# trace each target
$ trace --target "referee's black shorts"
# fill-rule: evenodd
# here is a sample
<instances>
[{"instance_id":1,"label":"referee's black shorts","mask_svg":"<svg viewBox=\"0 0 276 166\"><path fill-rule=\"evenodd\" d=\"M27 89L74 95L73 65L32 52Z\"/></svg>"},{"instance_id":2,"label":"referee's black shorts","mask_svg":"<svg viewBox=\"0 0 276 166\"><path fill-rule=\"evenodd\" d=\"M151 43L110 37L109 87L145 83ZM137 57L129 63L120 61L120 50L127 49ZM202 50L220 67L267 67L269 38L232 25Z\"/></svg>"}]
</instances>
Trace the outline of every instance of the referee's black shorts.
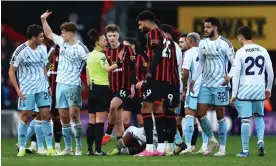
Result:
<instances>
[{"instance_id":1,"label":"referee's black shorts","mask_svg":"<svg viewBox=\"0 0 276 166\"><path fill-rule=\"evenodd\" d=\"M94 84L92 88L92 90L89 90L88 101L88 113L90 114L94 114L97 112L103 112L107 111L108 113L111 99L111 92L109 86L105 85L96 85Z\"/></svg>"}]
</instances>

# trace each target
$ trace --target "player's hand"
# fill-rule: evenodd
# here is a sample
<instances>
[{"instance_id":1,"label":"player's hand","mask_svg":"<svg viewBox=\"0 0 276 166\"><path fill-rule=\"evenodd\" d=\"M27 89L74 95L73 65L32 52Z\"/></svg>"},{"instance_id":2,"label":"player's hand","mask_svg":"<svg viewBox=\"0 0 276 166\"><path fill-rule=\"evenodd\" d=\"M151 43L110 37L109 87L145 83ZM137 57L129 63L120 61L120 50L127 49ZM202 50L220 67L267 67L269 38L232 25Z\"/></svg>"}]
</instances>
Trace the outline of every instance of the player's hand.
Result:
<instances>
[{"instance_id":1,"label":"player's hand","mask_svg":"<svg viewBox=\"0 0 276 166\"><path fill-rule=\"evenodd\" d=\"M125 56L126 52L125 52L122 50L121 50L118 56L121 61L124 61L125 60Z\"/></svg>"},{"instance_id":2,"label":"player's hand","mask_svg":"<svg viewBox=\"0 0 276 166\"><path fill-rule=\"evenodd\" d=\"M19 91L18 89L17 94L21 100L25 100L26 99L24 95L20 89Z\"/></svg>"},{"instance_id":3,"label":"player's hand","mask_svg":"<svg viewBox=\"0 0 276 166\"><path fill-rule=\"evenodd\" d=\"M237 97L231 97L230 102L230 103L233 107L236 99L236 98Z\"/></svg>"},{"instance_id":4,"label":"player's hand","mask_svg":"<svg viewBox=\"0 0 276 166\"><path fill-rule=\"evenodd\" d=\"M271 96L271 90L265 90L265 95L266 99L270 98Z\"/></svg>"},{"instance_id":5,"label":"player's hand","mask_svg":"<svg viewBox=\"0 0 276 166\"><path fill-rule=\"evenodd\" d=\"M194 88L193 90L195 82L193 79L190 83L189 88L192 93L194 93Z\"/></svg>"},{"instance_id":6,"label":"player's hand","mask_svg":"<svg viewBox=\"0 0 276 166\"><path fill-rule=\"evenodd\" d=\"M223 86L227 85L230 81L230 77L226 75L224 78L224 82L222 83L222 87Z\"/></svg>"},{"instance_id":7,"label":"player's hand","mask_svg":"<svg viewBox=\"0 0 276 166\"><path fill-rule=\"evenodd\" d=\"M142 87L143 81L141 81L136 84L136 89L141 89Z\"/></svg>"},{"instance_id":8,"label":"player's hand","mask_svg":"<svg viewBox=\"0 0 276 166\"><path fill-rule=\"evenodd\" d=\"M47 19L45 18L49 17L50 14L52 14L52 12L48 10L43 14L41 15L41 19Z\"/></svg>"},{"instance_id":9,"label":"player's hand","mask_svg":"<svg viewBox=\"0 0 276 166\"><path fill-rule=\"evenodd\" d=\"M51 87L49 87L49 95L52 96L53 96L53 93Z\"/></svg>"},{"instance_id":10,"label":"player's hand","mask_svg":"<svg viewBox=\"0 0 276 166\"><path fill-rule=\"evenodd\" d=\"M129 98L133 98L135 95L135 89L134 85L131 85L131 95L130 93Z\"/></svg>"}]
</instances>

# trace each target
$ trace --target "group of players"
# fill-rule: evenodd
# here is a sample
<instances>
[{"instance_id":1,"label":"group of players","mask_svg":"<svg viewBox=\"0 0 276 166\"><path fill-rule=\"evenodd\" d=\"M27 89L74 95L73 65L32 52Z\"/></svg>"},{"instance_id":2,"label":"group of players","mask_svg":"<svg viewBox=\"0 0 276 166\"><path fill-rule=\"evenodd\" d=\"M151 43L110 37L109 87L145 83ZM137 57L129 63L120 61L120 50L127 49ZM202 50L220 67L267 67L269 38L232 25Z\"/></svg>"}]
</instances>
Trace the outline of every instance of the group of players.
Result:
<instances>
[{"instance_id":1,"label":"group of players","mask_svg":"<svg viewBox=\"0 0 276 166\"><path fill-rule=\"evenodd\" d=\"M247 26L240 27L237 32L239 40L243 47L235 53L232 44L225 38L219 35L220 22L217 18L211 17L205 20L204 29L206 38L201 39L198 33L181 34L178 44L174 42L171 35L171 26L164 24L160 25L152 12L143 10L137 17L138 29L145 34L146 44L142 45L142 49L137 49L137 42L134 38L125 39L124 43L119 43L119 27L115 25L108 25L105 29L105 33L101 34L95 30L90 30L88 34L95 49L90 53L85 45L76 39L77 26L73 23L65 23L61 25L61 37L53 33L46 20L52 12L46 11L41 17L43 28L37 25L30 26L27 31L28 41L16 49L11 60L9 74L12 82L19 96L18 107L21 111L18 129L18 143L19 151L17 156L24 156L26 152L25 146L26 142L35 131L39 154L50 155L73 155L72 134L76 141L75 155L82 155L82 124L80 120L81 94L81 85L80 72L86 62L87 83L89 87L88 107L89 121L87 132L88 155L94 155L99 156L106 155L101 149L101 145L107 144L112 138L112 133L114 125L118 141L117 148L110 151L108 155L121 154L132 154L136 156L160 156L178 154L189 154L194 152L194 135L198 133L196 118L197 118L203 131L202 135L204 145L200 151L204 155L210 155L219 146L219 150L213 155L218 156L226 155L227 126L225 119L225 107L230 103L236 106L242 122L241 130L242 150L237 156L249 157L250 118L254 117L257 132L259 156L264 156L264 123L263 119L264 111L263 100L271 96L271 88L274 75L270 58L265 48L252 43L252 32ZM55 99L53 103L51 98L53 91L49 85L46 66L48 62L47 48L42 44L44 35L58 46L55 52L60 56L54 58L53 62L58 63L57 72L49 72L55 75L57 84L54 91ZM55 102L54 107L58 109L65 146L63 151L52 148L52 135L50 107ZM214 136L210 123L206 116L209 105L214 105L219 125L219 144ZM131 111L136 113L140 128L129 127ZM30 114L37 106L39 110L34 121L28 126ZM182 133L181 122L184 115L186 120L182 131L186 141L183 143L180 133ZM104 121L108 115L108 127L104 135ZM232 93L230 101L229 86L232 77ZM43 141L45 136L47 151L44 150ZM231 69L228 74L228 62L231 62ZM91 149L95 140L95 152ZM267 82L265 78L265 70L267 74Z\"/></svg>"}]
</instances>

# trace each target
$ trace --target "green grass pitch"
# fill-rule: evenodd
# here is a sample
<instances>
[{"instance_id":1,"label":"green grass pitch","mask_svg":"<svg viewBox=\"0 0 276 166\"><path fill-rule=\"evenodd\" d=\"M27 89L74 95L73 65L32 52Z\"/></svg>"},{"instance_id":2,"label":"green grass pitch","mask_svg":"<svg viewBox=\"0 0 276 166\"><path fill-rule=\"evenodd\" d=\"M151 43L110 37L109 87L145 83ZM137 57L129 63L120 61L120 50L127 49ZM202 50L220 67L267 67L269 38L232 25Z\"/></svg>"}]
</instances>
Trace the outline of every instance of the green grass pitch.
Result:
<instances>
[{"instance_id":1,"label":"green grass pitch","mask_svg":"<svg viewBox=\"0 0 276 166\"><path fill-rule=\"evenodd\" d=\"M175 165L182 166L240 166L276 166L276 136L269 136L265 137L266 157L261 157L257 156L257 141L256 137L251 137L250 142L250 156L247 158L243 158L235 157L235 155L241 151L241 142L240 137L233 136L229 136L227 142L227 156L223 157L207 156L193 155L165 157L144 157L122 156L106 156L102 157L86 156L86 141L83 137L83 156L56 156L50 157L44 156L30 155L26 154L26 156L22 157L16 157L17 153L15 149L15 145L17 141L16 138L1 138L1 152L2 166L117 166L115 165L122 166L142 166L146 165L167 166ZM103 150L106 152L116 146L114 141L103 147ZM197 150L201 143L200 137L197 143Z\"/></svg>"}]
</instances>

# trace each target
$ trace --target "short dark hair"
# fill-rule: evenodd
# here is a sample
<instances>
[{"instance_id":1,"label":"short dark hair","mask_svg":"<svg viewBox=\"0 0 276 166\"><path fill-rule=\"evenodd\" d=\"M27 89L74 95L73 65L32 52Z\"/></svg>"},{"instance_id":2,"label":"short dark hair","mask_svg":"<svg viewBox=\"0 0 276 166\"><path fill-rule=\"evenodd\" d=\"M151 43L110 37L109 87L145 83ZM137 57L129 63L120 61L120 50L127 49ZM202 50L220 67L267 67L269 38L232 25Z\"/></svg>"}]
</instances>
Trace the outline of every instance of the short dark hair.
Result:
<instances>
[{"instance_id":1,"label":"short dark hair","mask_svg":"<svg viewBox=\"0 0 276 166\"><path fill-rule=\"evenodd\" d=\"M33 24L34 25L30 25L27 29L26 34L27 34L27 38L30 39L33 37L37 37L39 34L43 32L43 28L39 25Z\"/></svg>"},{"instance_id":2,"label":"short dark hair","mask_svg":"<svg viewBox=\"0 0 276 166\"><path fill-rule=\"evenodd\" d=\"M150 11L145 10L141 12L140 12L137 17L136 20L136 22L140 21L144 21L147 20L153 22L156 20L155 15Z\"/></svg>"},{"instance_id":3,"label":"short dark hair","mask_svg":"<svg viewBox=\"0 0 276 166\"><path fill-rule=\"evenodd\" d=\"M98 32L98 31L94 29L90 29L87 33L90 39L91 39L92 45L94 47L95 47L95 43L99 40L100 36L104 35Z\"/></svg>"},{"instance_id":4,"label":"short dark hair","mask_svg":"<svg viewBox=\"0 0 276 166\"><path fill-rule=\"evenodd\" d=\"M120 30L120 29L118 25L114 24L110 24L108 25L107 25L105 29L105 33L112 32L118 32L119 34Z\"/></svg>"},{"instance_id":5,"label":"short dark hair","mask_svg":"<svg viewBox=\"0 0 276 166\"><path fill-rule=\"evenodd\" d=\"M162 30L167 33L172 34L172 30L173 31L171 26L167 24L162 24L161 27Z\"/></svg>"},{"instance_id":6,"label":"short dark hair","mask_svg":"<svg viewBox=\"0 0 276 166\"><path fill-rule=\"evenodd\" d=\"M251 29L247 26L240 26L242 27L238 28L237 33L239 35L243 35L246 40L251 40L253 35L252 36L252 32Z\"/></svg>"},{"instance_id":7,"label":"short dark hair","mask_svg":"<svg viewBox=\"0 0 276 166\"><path fill-rule=\"evenodd\" d=\"M209 22L212 24L210 25L217 26L219 28L220 27L220 23L219 19L218 19L215 17L210 17L206 19L205 18L205 22Z\"/></svg>"},{"instance_id":8,"label":"short dark hair","mask_svg":"<svg viewBox=\"0 0 276 166\"><path fill-rule=\"evenodd\" d=\"M77 31L77 26L75 22L67 22L63 23L60 27L61 30L64 30L69 32L76 33Z\"/></svg>"},{"instance_id":9,"label":"short dark hair","mask_svg":"<svg viewBox=\"0 0 276 166\"><path fill-rule=\"evenodd\" d=\"M124 40L128 42L132 45L137 45L138 44L136 39L132 37L128 37L124 39Z\"/></svg>"},{"instance_id":10,"label":"short dark hair","mask_svg":"<svg viewBox=\"0 0 276 166\"><path fill-rule=\"evenodd\" d=\"M180 39L182 37L186 38L188 34L186 33L181 33L180 35Z\"/></svg>"},{"instance_id":11,"label":"short dark hair","mask_svg":"<svg viewBox=\"0 0 276 166\"><path fill-rule=\"evenodd\" d=\"M161 25L161 23L159 19L155 19L154 21L157 26L160 27Z\"/></svg>"}]
</instances>

